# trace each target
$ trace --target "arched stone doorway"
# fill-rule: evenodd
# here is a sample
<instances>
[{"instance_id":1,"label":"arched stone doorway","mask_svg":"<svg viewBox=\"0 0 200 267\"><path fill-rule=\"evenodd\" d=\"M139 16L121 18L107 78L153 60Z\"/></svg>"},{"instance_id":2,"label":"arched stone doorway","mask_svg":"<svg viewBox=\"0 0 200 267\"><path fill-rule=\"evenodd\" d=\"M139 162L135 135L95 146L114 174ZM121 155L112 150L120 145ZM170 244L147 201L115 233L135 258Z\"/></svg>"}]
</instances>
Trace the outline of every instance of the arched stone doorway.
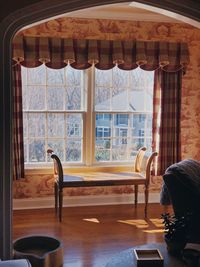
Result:
<instances>
[{"instance_id":1,"label":"arched stone doorway","mask_svg":"<svg viewBox=\"0 0 200 267\"><path fill-rule=\"evenodd\" d=\"M12 0L8 0L5 4L0 14L2 20L0 24L0 82L1 86L0 95L0 126L1 130L0 135L1 159L0 164L0 237L1 242L0 251L0 259L9 259L12 255L12 200L12 147L11 143L12 135L12 94L11 71L11 49L12 39L15 33L24 26L67 12L99 5L98 0L87 0L89 1L75 0L66 1L60 0L41 0L31 0L26 3L22 0L17 3L12 3ZM169 10L188 17L197 21L200 21L200 4L199 4L192 0L177 0L176 3L171 3L171 1L165 0L160 3L156 0L142 0L137 2L147 4ZM106 0L102 0L101 5L118 3L128 1Z\"/></svg>"}]
</instances>

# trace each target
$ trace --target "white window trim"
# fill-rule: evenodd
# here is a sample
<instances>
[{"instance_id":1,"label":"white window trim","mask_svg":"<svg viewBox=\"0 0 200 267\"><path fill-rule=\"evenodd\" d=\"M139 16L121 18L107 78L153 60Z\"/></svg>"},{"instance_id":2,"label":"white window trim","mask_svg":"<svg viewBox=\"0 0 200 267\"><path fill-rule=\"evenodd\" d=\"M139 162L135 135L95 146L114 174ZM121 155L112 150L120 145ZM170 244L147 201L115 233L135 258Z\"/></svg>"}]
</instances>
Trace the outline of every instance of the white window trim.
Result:
<instances>
[{"instance_id":1,"label":"white window trim","mask_svg":"<svg viewBox=\"0 0 200 267\"><path fill-rule=\"evenodd\" d=\"M86 127L82 127L83 131L83 145L82 158L82 162L63 162L64 168L68 168L79 167L84 169L86 167L101 167L105 166L109 167L120 166L129 166L132 162L132 160L116 161L99 161L99 162L95 160L95 142L96 134L95 136L96 131L95 122L96 114L142 114L153 114L148 111L142 111L132 112L129 110L123 110L125 111L118 110L112 111L108 110L104 111L100 110L95 112L95 94L94 90L95 86L95 71L94 67L89 69L84 71L87 73L83 90L85 90L83 94L84 98L82 104L86 107L85 111L82 105L82 110L59 111L57 110L52 112L59 113L64 113L68 114L73 113L81 113L83 118L83 124ZM43 169L48 169L52 164L52 162L43 163L39 162L35 163L25 163L25 168L31 170L45 168ZM42 111L32 111L30 110L26 113L33 112L39 113ZM128 96L130 90L128 90ZM46 113L50 113L47 110ZM130 125L130 119L128 123ZM137 139L137 136L133 137ZM146 94L143 96L146 97Z\"/></svg>"}]
</instances>

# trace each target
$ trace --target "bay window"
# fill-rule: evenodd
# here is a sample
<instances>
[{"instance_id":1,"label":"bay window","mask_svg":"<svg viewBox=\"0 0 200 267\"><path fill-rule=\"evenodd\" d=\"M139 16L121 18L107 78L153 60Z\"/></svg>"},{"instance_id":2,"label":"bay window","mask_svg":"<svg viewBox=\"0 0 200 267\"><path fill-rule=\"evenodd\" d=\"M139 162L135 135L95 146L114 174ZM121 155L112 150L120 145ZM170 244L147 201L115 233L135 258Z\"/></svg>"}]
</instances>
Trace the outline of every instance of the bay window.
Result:
<instances>
[{"instance_id":1,"label":"bay window","mask_svg":"<svg viewBox=\"0 0 200 267\"><path fill-rule=\"evenodd\" d=\"M151 152L152 130L153 92L154 71L145 71L139 68L130 71L122 70L116 67L108 70L100 70L93 67L87 70L78 70L68 66L62 69L51 69L42 64L39 68L28 68L22 67L23 112L24 128L24 142L25 164L44 164L48 162L46 152L47 148L52 148L59 156L63 163L92 165L104 162L112 163L119 162L128 162L132 160L138 148L145 145Z\"/></svg>"}]
</instances>

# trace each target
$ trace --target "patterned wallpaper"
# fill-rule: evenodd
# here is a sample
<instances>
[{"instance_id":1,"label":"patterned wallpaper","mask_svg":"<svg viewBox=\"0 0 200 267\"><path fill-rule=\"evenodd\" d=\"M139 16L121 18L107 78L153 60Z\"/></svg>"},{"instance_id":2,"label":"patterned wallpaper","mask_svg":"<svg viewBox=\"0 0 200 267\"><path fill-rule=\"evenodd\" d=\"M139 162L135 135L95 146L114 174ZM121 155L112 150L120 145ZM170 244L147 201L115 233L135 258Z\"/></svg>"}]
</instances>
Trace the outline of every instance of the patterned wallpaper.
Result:
<instances>
[{"instance_id":1,"label":"patterned wallpaper","mask_svg":"<svg viewBox=\"0 0 200 267\"><path fill-rule=\"evenodd\" d=\"M182 159L191 158L200 160L200 83L200 30L187 24L180 23L162 23L144 22L122 21L108 20L88 19L66 18L63 17L58 19L52 20L27 29L18 33L29 36L46 36L65 37L77 39L106 39L117 40L115 39L126 40L135 39L161 41L161 40L179 42L187 42L190 54L190 64L183 79L181 117L181 121ZM26 178L19 181L14 181L13 194L14 198L44 197L42 196L52 195L53 191L53 179L52 175L42 175L30 174L27 172ZM132 193L133 190L131 186L119 187L85 188L69 189L65 190L65 195L84 195L115 194ZM154 177L150 189L151 192L160 192L162 177Z\"/></svg>"}]
</instances>

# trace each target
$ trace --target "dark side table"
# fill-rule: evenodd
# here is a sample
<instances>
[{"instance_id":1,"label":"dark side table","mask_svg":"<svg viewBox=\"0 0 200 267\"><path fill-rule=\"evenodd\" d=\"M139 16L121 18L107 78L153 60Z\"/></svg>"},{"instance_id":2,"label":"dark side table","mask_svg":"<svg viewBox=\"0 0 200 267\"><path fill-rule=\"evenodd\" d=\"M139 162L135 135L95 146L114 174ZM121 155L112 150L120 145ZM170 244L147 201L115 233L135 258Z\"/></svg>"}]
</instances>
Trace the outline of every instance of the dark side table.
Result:
<instances>
[{"instance_id":1,"label":"dark side table","mask_svg":"<svg viewBox=\"0 0 200 267\"><path fill-rule=\"evenodd\" d=\"M147 244L130 248L130 249L125 250L115 255L117 256L112 257L110 261L107 263L105 267L137 267L135 257L133 251L135 249L159 249L164 259L164 267L184 267L184 263L183 262L180 258L170 255L167 251L166 244L164 243L157 243L153 244Z\"/></svg>"}]
</instances>

